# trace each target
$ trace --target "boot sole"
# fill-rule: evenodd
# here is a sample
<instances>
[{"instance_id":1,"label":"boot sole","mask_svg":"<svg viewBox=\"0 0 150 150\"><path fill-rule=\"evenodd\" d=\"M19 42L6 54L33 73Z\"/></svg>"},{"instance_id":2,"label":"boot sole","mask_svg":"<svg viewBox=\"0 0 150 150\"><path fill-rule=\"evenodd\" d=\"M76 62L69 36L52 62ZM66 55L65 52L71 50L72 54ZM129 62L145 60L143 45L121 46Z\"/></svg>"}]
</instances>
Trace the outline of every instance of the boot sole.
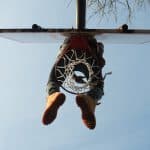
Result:
<instances>
[{"instance_id":1,"label":"boot sole","mask_svg":"<svg viewBox=\"0 0 150 150\"><path fill-rule=\"evenodd\" d=\"M78 108L79 106L81 110L83 123L90 129L94 129L96 125L96 122L94 114L90 111L90 109L88 105L81 97L77 96L76 98L76 102L78 106Z\"/></svg>"},{"instance_id":2,"label":"boot sole","mask_svg":"<svg viewBox=\"0 0 150 150\"><path fill-rule=\"evenodd\" d=\"M43 122L44 125L47 125L53 122L55 119L57 115L57 112L60 106L63 105L64 101L65 103L65 95L61 93L62 94L58 95L57 100L52 103L51 107L47 108L47 109L44 113L42 122Z\"/></svg>"}]
</instances>

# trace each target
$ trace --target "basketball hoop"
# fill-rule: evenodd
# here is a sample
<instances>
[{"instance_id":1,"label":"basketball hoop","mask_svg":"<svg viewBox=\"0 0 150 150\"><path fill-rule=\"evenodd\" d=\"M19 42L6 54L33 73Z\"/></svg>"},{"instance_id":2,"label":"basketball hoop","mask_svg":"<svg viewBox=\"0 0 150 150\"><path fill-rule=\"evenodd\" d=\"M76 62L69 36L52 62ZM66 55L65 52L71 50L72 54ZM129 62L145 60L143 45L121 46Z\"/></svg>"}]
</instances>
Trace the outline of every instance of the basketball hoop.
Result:
<instances>
[{"instance_id":1,"label":"basketball hoop","mask_svg":"<svg viewBox=\"0 0 150 150\"><path fill-rule=\"evenodd\" d=\"M66 53L61 58L55 66L55 72L56 78L59 84L63 89L72 94L79 94L88 92L91 88L93 76L94 78L96 75L93 70L95 69L93 68L97 68L98 71L98 66L95 65L95 59L93 59L93 56L88 56L87 52L85 51L81 53L78 52L82 50L77 50L73 49L71 50L70 50ZM82 55L79 55L80 54Z\"/></svg>"}]
</instances>

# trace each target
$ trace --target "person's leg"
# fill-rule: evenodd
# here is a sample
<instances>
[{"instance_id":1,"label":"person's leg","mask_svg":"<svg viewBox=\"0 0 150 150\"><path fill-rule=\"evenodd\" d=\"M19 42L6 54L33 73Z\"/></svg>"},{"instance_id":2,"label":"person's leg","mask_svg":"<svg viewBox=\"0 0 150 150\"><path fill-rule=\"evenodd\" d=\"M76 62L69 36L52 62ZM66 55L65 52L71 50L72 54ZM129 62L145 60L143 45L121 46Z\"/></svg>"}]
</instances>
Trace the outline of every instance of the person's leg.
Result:
<instances>
[{"instance_id":1,"label":"person's leg","mask_svg":"<svg viewBox=\"0 0 150 150\"><path fill-rule=\"evenodd\" d=\"M48 81L47 86L47 94L48 94L47 98L47 102L45 110L43 116L42 121L44 125L47 125L53 122L55 119L57 115L57 112L60 106L64 103L65 99L65 95L64 94L60 92L60 86L63 82L65 80L65 76L64 79L62 76L61 81L59 84L56 78L57 75L57 77L60 75L61 76L60 72L58 71L56 75L55 68L56 65L64 66L64 63L62 58L63 56L66 52L67 48L69 45L69 38L66 38L64 42L60 47L60 51L58 55L55 63L52 69L51 70ZM64 71L63 67L60 71L64 72Z\"/></svg>"},{"instance_id":2,"label":"person's leg","mask_svg":"<svg viewBox=\"0 0 150 150\"><path fill-rule=\"evenodd\" d=\"M105 63L105 61L103 57L102 58L103 52L103 47L99 47L97 55L97 59L94 60L96 61L92 61L92 64L94 66L99 66L97 67L99 68L95 67L93 69L94 74L91 83L91 87L90 91L84 94L77 95L76 100L77 105L79 106L81 110L83 123L86 124L84 125L90 129L94 129L96 125L95 109L97 104L101 104L97 102L102 98L102 97L104 94L104 89L103 91L104 83L102 73L102 68L104 67ZM96 63L93 64L93 62L94 62Z\"/></svg>"}]
</instances>

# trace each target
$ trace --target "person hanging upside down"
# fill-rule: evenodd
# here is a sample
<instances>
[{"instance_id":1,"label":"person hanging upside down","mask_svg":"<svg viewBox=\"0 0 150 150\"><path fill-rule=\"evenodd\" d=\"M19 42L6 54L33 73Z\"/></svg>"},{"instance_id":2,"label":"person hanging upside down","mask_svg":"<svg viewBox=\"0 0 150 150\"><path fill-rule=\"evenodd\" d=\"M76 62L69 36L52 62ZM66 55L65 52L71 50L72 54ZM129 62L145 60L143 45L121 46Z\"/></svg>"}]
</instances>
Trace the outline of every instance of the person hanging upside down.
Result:
<instances>
[{"instance_id":1,"label":"person hanging upside down","mask_svg":"<svg viewBox=\"0 0 150 150\"><path fill-rule=\"evenodd\" d=\"M73 68L72 79L73 80L78 84L84 84L88 81L89 89L87 92L81 93L76 93L76 103L79 108L80 107L82 120L85 126L90 129L94 129L96 126L96 122L95 111L96 105L100 104L100 102L99 102L104 94L104 79L102 73L102 68L103 68L105 64L105 60L103 57L104 47L102 43L98 43L96 39L91 36L77 35L72 35L72 36L66 39L60 48L60 54L58 55L57 60L54 65L49 76L48 82L47 85L47 91L48 93L46 107L43 114L42 121L44 125L48 125L50 124L56 119L58 110L64 103L66 98L65 94L60 91L60 88L63 83L67 77L68 76L65 69L65 65L71 67L70 63L74 64ZM78 71L85 75L83 76L75 73ZM57 77L55 77L59 75L60 76L59 80L59 82ZM56 70L56 66L64 66L62 67L58 67ZM91 68L92 71L89 71L89 68ZM80 63L75 63L78 61Z\"/></svg>"}]
</instances>

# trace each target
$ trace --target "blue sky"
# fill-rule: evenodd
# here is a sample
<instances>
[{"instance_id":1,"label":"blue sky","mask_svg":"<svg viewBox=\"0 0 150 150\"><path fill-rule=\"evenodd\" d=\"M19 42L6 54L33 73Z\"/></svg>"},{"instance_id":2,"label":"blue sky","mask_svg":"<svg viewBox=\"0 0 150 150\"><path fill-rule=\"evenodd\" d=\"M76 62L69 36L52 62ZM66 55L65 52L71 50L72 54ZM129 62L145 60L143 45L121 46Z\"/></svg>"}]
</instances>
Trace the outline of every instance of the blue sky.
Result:
<instances>
[{"instance_id":1,"label":"blue sky","mask_svg":"<svg viewBox=\"0 0 150 150\"><path fill-rule=\"evenodd\" d=\"M75 103L75 96L66 93L67 98L65 104L61 108L58 116L55 122L49 126L43 126L41 122L42 114L44 110L46 99L46 85L50 70L58 53L58 49L61 43L39 44L22 44L12 41L6 39L0 38L0 98L0 149L5 150L50 150L48 149L57 150L92 150L97 150L101 149L106 150L150 150L150 132L149 128L150 124L150 91L150 71L149 66L150 62L149 55L150 57L149 44L141 45L105 45L105 52L104 54L107 64L104 69L104 72L111 71L114 73L105 80L105 94L102 100L102 105L96 108L97 124L96 130L92 131L88 130L82 123L79 109ZM0 0L0 28L16 28L31 27L34 22L44 27L70 28L75 25L75 2L74 0L68 8L68 0L11 0L13 1L6 0L4 1ZM132 28L150 29L150 25L149 16L150 12L147 7L138 11L129 25ZM97 18L95 17L87 22L87 28L116 28L127 21L120 14L118 22L113 22L111 17L109 21L105 19L99 23Z\"/></svg>"}]
</instances>

